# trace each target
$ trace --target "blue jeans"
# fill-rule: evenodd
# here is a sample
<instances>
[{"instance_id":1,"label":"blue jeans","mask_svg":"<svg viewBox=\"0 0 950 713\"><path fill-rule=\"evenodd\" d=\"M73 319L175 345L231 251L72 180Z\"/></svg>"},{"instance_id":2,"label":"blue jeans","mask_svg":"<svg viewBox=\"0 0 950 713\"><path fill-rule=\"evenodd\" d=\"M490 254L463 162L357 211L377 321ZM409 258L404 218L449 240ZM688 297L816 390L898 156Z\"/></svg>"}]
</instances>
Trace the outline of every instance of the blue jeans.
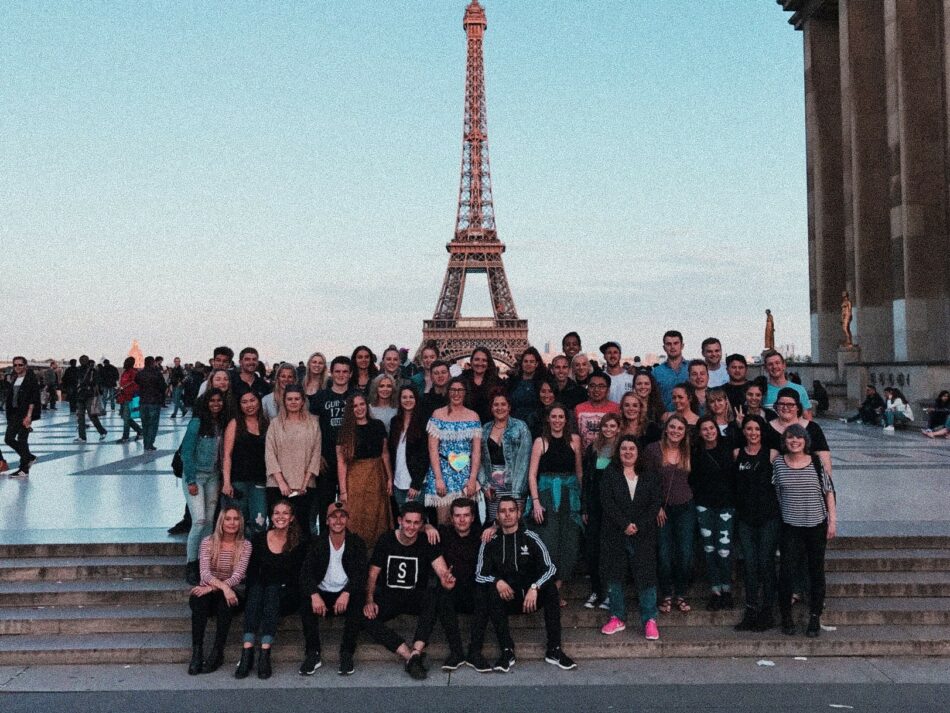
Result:
<instances>
[{"instance_id":1,"label":"blue jeans","mask_svg":"<svg viewBox=\"0 0 950 713\"><path fill-rule=\"evenodd\" d=\"M101 393L101 401L103 414L106 410L106 406L110 406L112 411L114 411L116 404L115 400L116 392L116 387L103 387Z\"/></svg>"},{"instance_id":2,"label":"blue jeans","mask_svg":"<svg viewBox=\"0 0 950 713\"><path fill-rule=\"evenodd\" d=\"M187 562L198 561L201 541L212 532L213 525L211 521L217 504L220 487L220 479L217 473L210 473L198 472L196 475L197 495L191 495L188 490L188 485L183 477L182 482L186 502L192 518L192 525L187 538Z\"/></svg>"},{"instance_id":3,"label":"blue jeans","mask_svg":"<svg viewBox=\"0 0 950 713\"><path fill-rule=\"evenodd\" d=\"M172 396L173 412L171 417L176 417L179 411L184 415L187 410L182 401L183 393L183 387L179 386L173 387Z\"/></svg>"},{"instance_id":4,"label":"blue jeans","mask_svg":"<svg viewBox=\"0 0 950 713\"><path fill-rule=\"evenodd\" d=\"M408 489L402 489L394 487L393 490L393 496L399 508L401 508L408 500ZM424 503L424 494L420 489L413 501L414 502Z\"/></svg>"},{"instance_id":5,"label":"blue jeans","mask_svg":"<svg viewBox=\"0 0 950 713\"><path fill-rule=\"evenodd\" d=\"M757 611L772 611L775 605L777 589L776 562L775 556L780 530L780 518L774 518L761 525L755 526L739 521L736 526L737 535L743 554L743 572L745 588L745 607Z\"/></svg>"},{"instance_id":6,"label":"blue jeans","mask_svg":"<svg viewBox=\"0 0 950 713\"><path fill-rule=\"evenodd\" d=\"M652 619L656 619L658 615L657 606L657 589L654 585L639 589L639 606L640 618L642 625ZM610 614L622 621L626 621L626 608L623 581L610 581L607 585L607 592L610 602ZM628 564L633 567L635 548L635 537L626 537L625 547Z\"/></svg>"},{"instance_id":7,"label":"blue jeans","mask_svg":"<svg viewBox=\"0 0 950 713\"><path fill-rule=\"evenodd\" d=\"M244 518L245 528L245 535L249 539L255 535L266 530L268 511L266 489L265 485L256 485L244 482L238 482L232 484L236 491L241 491L241 496L232 498L222 495L223 504L232 505L240 509Z\"/></svg>"},{"instance_id":8,"label":"blue jeans","mask_svg":"<svg viewBox=\"0 0 950 713\"><path fill-rule=\"evenodd\" d=\"M297 589L276 583L269 584L261 582L257 582L247 587L247 595L243 642L254 643L256 634L260 631L260 644L270 646L275 638L280 618L299 610L301 602ZM303 606L310 605L308 600Z\"/></svg>"},{"instance_id":9,"label":"blue jeans","mask_svg":"<svg viewBox=\"0 0 950 713\"><path fill-rule=\"evenodd\" d=\"M140 410L143 432L144 447L147 449L154 447L154 443L158 430L158 425L161 407L159 404L140 404Z\"/></svg>"},{"instance_id":10,"label":"blue jeans","mask_svg":"<svg viewBox=\"0 0 950 713\"><path fill-rule=\"evenodd\" d=\"M131 403L127 402L120 404L120 415L123 420L123 432L122 436L123 440L129 439L130 430L134 430L137 435L142 435L142 429L136 421L132 418Z\"/></svg>"},{"instance_id":11,"label":"blue jeans","mask_svg":"<svg viewBox=\"0 0 950 713\"><path fill-rule=\"evenodd\" d=\"M735 512L734 508L715 509L696 505L697 521L706 561L707 573L713 594L731 592L732 584L732 572L734 556L733 529Z\"/></svg>"},{"instance_id":12,"label":"blue jeans","mask_svg":"<svg viewBox=\"0 0 950 713\"><path fill-rule=\"evenodd\" d=\"M886 425L889 426L902 425L910 422L906 415L893 411L885 411L884 416Z\"/></svg>"},{"instance_id":13,"label":"blue jeans","mask_svg":"<svg viewBox=\"0 0 950 713\"><path fill-rule=\"evenodd\" d=\"M658 529L658 567L659 587L661 596L686 596L689 584L692 565L693 541L696 519L695 508L692 499L686 503L664 507L667 518L666 524Z\"/></svg>"}]
</instances>

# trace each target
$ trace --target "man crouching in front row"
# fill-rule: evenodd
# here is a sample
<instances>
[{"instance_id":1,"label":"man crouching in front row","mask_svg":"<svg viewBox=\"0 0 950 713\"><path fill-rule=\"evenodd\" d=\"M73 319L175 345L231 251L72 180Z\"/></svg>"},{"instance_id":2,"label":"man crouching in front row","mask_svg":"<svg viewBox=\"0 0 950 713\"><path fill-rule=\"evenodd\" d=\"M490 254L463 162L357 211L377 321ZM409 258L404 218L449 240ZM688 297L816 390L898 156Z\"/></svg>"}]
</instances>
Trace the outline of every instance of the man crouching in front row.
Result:
<instances>
[{"instance_id":1,"label":"man crouching in front row","mask_svg":"<svg viewBox=\"0 0 950 713\"><path fill-rule=\"evenodd\" d=\"M403 505L399 519L399 530L385 533L378 541L371 556L366 588L363 627L375 641L402 658L407 672L413 679L425 679L427 675L424 650L434 627L436 616L436 593L428 587L430 573L434 570L443 588L451 589L456 582L438 548L430 543L423 534L424 520L424 507L418 502L408 502ZM417 615L417 622L411 646L385 623L402 614Z\"/></svg>"},{"instance_id":2,"label":"man crouching in front row","mask_svg":"<svg viewBox=\"0 0 950 713\"><path fill-rule=\"evenodd\" d=\"M564 670L575 669L576 664L561 648L560 598L554 582L555 567L545 546L537 534L524 528L520 523L519 505L512 496L502 496L499 500L497 515L499 530L491 540L481 545L476 570L476 577L483 605L476 608L476 617L482 619L473 625L483 631L486 623L484 617L490 618L498 637L501 654L492 669L506 674L515 663L514 644L508 624L508 616L512 613L534 613L539 607L543 607L547 641L545 661ZM481 651L471 651L469 659L482 660ZM480 671L488 668L475 666Z\"/></svg>"}]
</instances>

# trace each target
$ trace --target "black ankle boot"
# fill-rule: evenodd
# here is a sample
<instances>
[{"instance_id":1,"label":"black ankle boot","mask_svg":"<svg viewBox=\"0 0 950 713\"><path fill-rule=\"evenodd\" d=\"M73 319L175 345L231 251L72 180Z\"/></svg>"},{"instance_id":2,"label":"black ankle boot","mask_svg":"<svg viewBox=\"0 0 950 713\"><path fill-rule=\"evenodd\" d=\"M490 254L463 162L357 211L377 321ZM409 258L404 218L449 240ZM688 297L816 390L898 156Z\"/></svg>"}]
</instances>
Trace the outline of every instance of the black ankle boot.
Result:
<instances>
[{"instance_id":1,"label":"black ankle boot","mask_svg":"<svg viewBox=\"0 0 950 713\"><path fill-rule=\"evenodd\" d=\"M258 678L264 680L268 679L272 673L270 654L271 652L270 648L261 648L257 669L258 671Z\"/></svg>"},{"instance_id":2,"label":"black ankle boot","mask_svg":"<svg viewBox=\"0 0 950 713\"><path fill-rule=\"evenodd\" d=\"M186 569L185 578L187 583L192 586L197 586L200 582L200 566L199 561L191 561L186 564Z\"/></svg>"},{"instance_id":3,"label":"black ankle boot","mask_svg":"<svg viewBox=\"0 0 950 713\"><path fill-rule=\"evenodd\" d=\"M754 630L757 619L757 612L753 609L746 606L742 620L733 628L737 631L750 631Z\"/></svg>"},{"instance_id":4,"label":"black ankle boot","mask_svg":"<svg viewBox=\"0 0 950 713\"><path fill-rule=\"evenodd\" d=\"M201 645L193 645L192 650L192 656L189 664L188 673L190 675L197 675L201 673L203 668L203 650Z\"/></svg>"},{"instance_id":5,"label":"black ankle boot","mask_svg":"<svg viewBox=\"0 0 950 713\"><path fill-rule=\"evenodd\" d=\"M796 627L794 622L790 615L783 614L781 618L781 630L784 635L793 636L796 632Z\"/></svg>"},{"instance_id":6,"label":"black ankle boot","mask_svg":"<svg viewBox=\"0 0 950 713\"><path fill-rule=\"evenodd\" d=\"M223 650L225 648L216 641L209 656L205 661L203 665L202 673L211 673L220 668L224 661Z\"/></svg>"},{"instance_id":7,"label":"black ankle boot","mask_svg":"<svg viewBox=\"0 0 950 713\"><path fill-rule=\"evenodd\" d=\"M805 632L807 637L812 638L817 638L820 634L820 615L813 614L809 617L809 621Z\"/></svg>"},{"instance_id":8,"label":"black ankle boot","mask_svg":"<svg viewBox=\"0 0 950 713\"><path fill-rule=\"evenodd\" d=\"M242 679L247 678L254 665L254 647L247 647L242 649L241 657L234 674L236 679Z\"/></svg>"},{"instance_id":9,"label":"black ankle boot","mask_svg":"<svg viewBox=\"0 0 950 713\"><path fill-rule=\"evenodd\" d=\"M772 629L775 625L773 613L771 608L761 610L758 614L754 627L754 631L759 632L763 632Z\"/></svg>"}]
</instances>

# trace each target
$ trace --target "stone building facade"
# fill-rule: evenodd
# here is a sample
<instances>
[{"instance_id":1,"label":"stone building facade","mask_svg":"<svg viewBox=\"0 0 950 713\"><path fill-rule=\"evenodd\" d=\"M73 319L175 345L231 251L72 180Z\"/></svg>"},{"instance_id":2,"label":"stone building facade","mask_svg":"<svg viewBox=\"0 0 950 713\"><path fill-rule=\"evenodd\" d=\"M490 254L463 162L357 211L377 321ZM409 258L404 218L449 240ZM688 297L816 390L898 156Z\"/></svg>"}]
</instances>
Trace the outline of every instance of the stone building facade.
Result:
<instances>
[{"instance_id":1,"label":"stone building facade","mask_svg":"<svg viewBox=\"0 0 950 713\"><path fill-rule=\"evenodd\" d=\"M803 36L807 151L808 229L812 355L817 363L840 364L842 293L847 289L854 302L853 340L860 349L852 361L867 365L914 363L934 366L943 375L950 356L950 75L950 0L776 0L791 16L789 21Z\"/></svg>"}]
</instances>

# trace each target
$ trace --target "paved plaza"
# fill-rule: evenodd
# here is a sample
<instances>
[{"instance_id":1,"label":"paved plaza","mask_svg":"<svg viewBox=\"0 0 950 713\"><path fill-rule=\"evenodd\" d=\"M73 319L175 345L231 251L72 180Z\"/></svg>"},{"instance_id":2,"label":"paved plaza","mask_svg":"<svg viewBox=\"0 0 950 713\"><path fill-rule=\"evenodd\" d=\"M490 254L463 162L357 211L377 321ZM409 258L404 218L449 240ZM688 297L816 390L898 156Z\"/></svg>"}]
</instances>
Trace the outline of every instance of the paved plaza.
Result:
<instances>
[{"instance_id":1,"label":"paved plaza","mask_svg":"<svg viewBox=\"0 0 950 713\"><path fill-rule=\"evenodd\" d=\"M56 412L44 412L31 437L31 447L38 458L27 481L0 477L0 544L103 542L147 542L168 540L166 529L181 517L184 505L180 481L171 473L171 461L189 419L170 419L170 409L163 410L155 452L144 453L141 441L118 444L122 424L117 412L101 417L109 435L101 443L95 430L89 428L87 444L75 444L76 419L61 405ZM930 440L914 429L885 435L879 428L843 424L833 420L821 420L831 446L839 507L839 532L843 535L871 535L950 534L950 440ZM14 469L17 457L7 448L3 450Z\"/></svg>"}]
</instances>

